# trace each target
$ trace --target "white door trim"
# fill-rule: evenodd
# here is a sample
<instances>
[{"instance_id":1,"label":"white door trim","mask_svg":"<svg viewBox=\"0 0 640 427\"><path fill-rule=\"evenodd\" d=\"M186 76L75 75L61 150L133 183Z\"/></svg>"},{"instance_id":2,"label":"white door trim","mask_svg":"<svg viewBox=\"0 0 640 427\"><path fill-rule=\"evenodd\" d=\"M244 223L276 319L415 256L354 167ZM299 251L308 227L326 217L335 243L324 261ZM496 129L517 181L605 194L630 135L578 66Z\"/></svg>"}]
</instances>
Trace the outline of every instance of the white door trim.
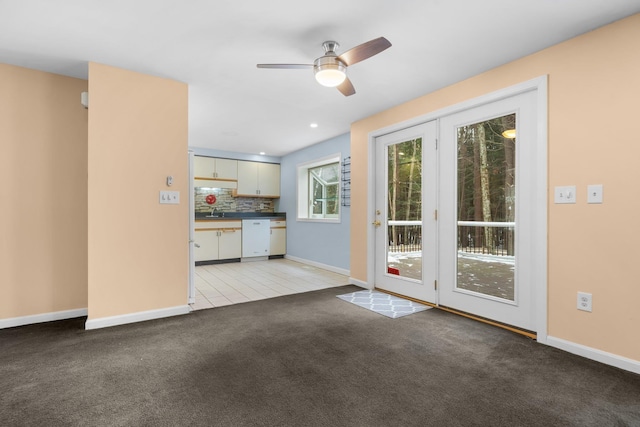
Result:
<instances>
[{"instance_id":1,"label":"white door trim","mask_svg":"<svg viewBox=\"0 0 640 427\"><path fill-rule=\"evenodd\" d=\"M195 210L194 179L194 152L189 149L188 154L189 191L189 243L188 250L189 254L188 258L189 266L188 291L188 304L193 304L196 302L195 279L195 255L194 251L195 239L195 220L194 216Z\"/></svg>"},{"instance_id":2,"label":"white door trim","mask_svg":"<svg viewBox=\"0 0 640 427\"><path fill-rule=\"evenodd\" d=\"M547 343L547 205L548 198L547 179L547 118L547 95L548 77L544 75L533 79L420 116L370 132L368 136L368 200L367 204L368 212L367 219L368 223L367 242L375 242L375 230L371 224L375 219L375 142L377 137L430 121L439 119L445 116L489 103L525 92L536 91L537 99L537 148L534 161L536 169L546 171L536 176L534 182L537 203L533 215L535 219L536 228L539 232L540 238L533 242L533 250L537 262L533 269L533 283L536 284L534 306L536 321L537 340L541 343ZM367 244L367 285L372 289L375 284L375 272L374 268L375 254L373 244Z\"/></svg>"}]
</instances>

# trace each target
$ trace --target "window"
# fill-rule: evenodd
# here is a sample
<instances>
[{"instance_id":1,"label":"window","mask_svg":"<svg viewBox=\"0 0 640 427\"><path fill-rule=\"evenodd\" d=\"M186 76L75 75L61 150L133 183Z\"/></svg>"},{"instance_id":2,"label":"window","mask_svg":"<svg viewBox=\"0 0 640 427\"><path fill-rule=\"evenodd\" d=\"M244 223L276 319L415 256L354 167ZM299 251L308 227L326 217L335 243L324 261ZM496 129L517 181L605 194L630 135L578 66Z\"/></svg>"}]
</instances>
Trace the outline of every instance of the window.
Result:
<instances>
[{"instance_id":1,"label":"window","mask_svg":"<svg viewBox=\"0 0 640 427\"><path fill-rule=\"evenodd\" d=\"M298 165L298 220L318 221L329 222L340 222L340 153L329 157Z\"/></svg>"}]
</instances>

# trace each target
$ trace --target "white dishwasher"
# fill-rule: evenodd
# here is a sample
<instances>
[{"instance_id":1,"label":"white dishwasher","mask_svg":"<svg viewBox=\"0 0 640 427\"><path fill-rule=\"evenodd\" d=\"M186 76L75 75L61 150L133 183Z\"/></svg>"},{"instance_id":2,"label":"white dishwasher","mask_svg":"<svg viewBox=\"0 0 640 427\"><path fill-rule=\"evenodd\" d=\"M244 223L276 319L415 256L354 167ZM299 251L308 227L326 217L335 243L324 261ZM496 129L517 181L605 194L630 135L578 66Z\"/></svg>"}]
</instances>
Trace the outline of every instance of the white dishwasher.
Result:
<instances>
[{"instance_id":1,"label":"white dishwasher","mask_svg":"<svg viewBox=\"0 0 640 427\"><path fill-rule=\"evenodd\" d=\"M264 257L270 255L270 219L247 219L242 221L242 258L259 257Z\"/></svg>"}]
</instances>

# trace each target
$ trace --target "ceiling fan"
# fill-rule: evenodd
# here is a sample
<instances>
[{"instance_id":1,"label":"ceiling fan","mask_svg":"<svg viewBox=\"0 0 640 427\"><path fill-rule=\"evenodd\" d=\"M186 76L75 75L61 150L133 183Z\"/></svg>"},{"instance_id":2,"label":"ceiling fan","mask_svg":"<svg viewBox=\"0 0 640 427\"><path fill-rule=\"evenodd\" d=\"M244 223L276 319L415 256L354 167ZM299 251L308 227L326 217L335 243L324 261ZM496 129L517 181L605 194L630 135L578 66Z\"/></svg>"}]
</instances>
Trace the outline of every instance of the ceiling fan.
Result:
<instances>
[{"instance_id":1,"label":"ceiling fan","mask_svg":"<svg viewBox=\"0 0 640 427\"><path fill-rule=\"evenodd\" d=\"M349 79L346 75L347 67L369 58L391 47L391 43L384 37L379 37L357 46L349 50L338 56L335 51L340 47L338 43L334 41L326 41L322 44L325 54L315 60L313 64L257 64L257 68L288 69L306 69L313 68L317 82L328 87L336 87L345 96L349 96L355 94L355 88Z\"/></svg>"}]
</instances>

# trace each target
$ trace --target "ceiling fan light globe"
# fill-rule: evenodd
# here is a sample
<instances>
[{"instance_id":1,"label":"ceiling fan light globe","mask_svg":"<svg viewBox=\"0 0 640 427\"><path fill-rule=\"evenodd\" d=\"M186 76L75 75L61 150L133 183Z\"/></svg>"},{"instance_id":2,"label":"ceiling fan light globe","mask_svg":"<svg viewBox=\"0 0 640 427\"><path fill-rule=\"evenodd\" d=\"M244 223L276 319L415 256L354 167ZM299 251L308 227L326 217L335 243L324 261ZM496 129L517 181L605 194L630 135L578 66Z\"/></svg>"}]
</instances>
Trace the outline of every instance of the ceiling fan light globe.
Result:
<instances>
[{"instance_id":1,"label":"ceiling fan light globe","mask_svg":"<svg viewBox=\"0 0 640 427\"><path fill-rule=\"evenodd\" d=\"M328 87L336 87L346 80L346 66L332 53L319 58L314 61L314 71L316 80L322 85Z\"/></svg>"},{"instance_id":2,"label":"ceiling fan light globe","mask_svg":"<svg viewBox=\"0 0 640 427\"><path fill-rule=\"evenodd\" d=\"M318 82L322 85L328 87L335 87L340 85L346 79L346 75L343 71L338 69L326 68L327 69L316 70L315 77Z\"/></svg>"}]
</instances>

